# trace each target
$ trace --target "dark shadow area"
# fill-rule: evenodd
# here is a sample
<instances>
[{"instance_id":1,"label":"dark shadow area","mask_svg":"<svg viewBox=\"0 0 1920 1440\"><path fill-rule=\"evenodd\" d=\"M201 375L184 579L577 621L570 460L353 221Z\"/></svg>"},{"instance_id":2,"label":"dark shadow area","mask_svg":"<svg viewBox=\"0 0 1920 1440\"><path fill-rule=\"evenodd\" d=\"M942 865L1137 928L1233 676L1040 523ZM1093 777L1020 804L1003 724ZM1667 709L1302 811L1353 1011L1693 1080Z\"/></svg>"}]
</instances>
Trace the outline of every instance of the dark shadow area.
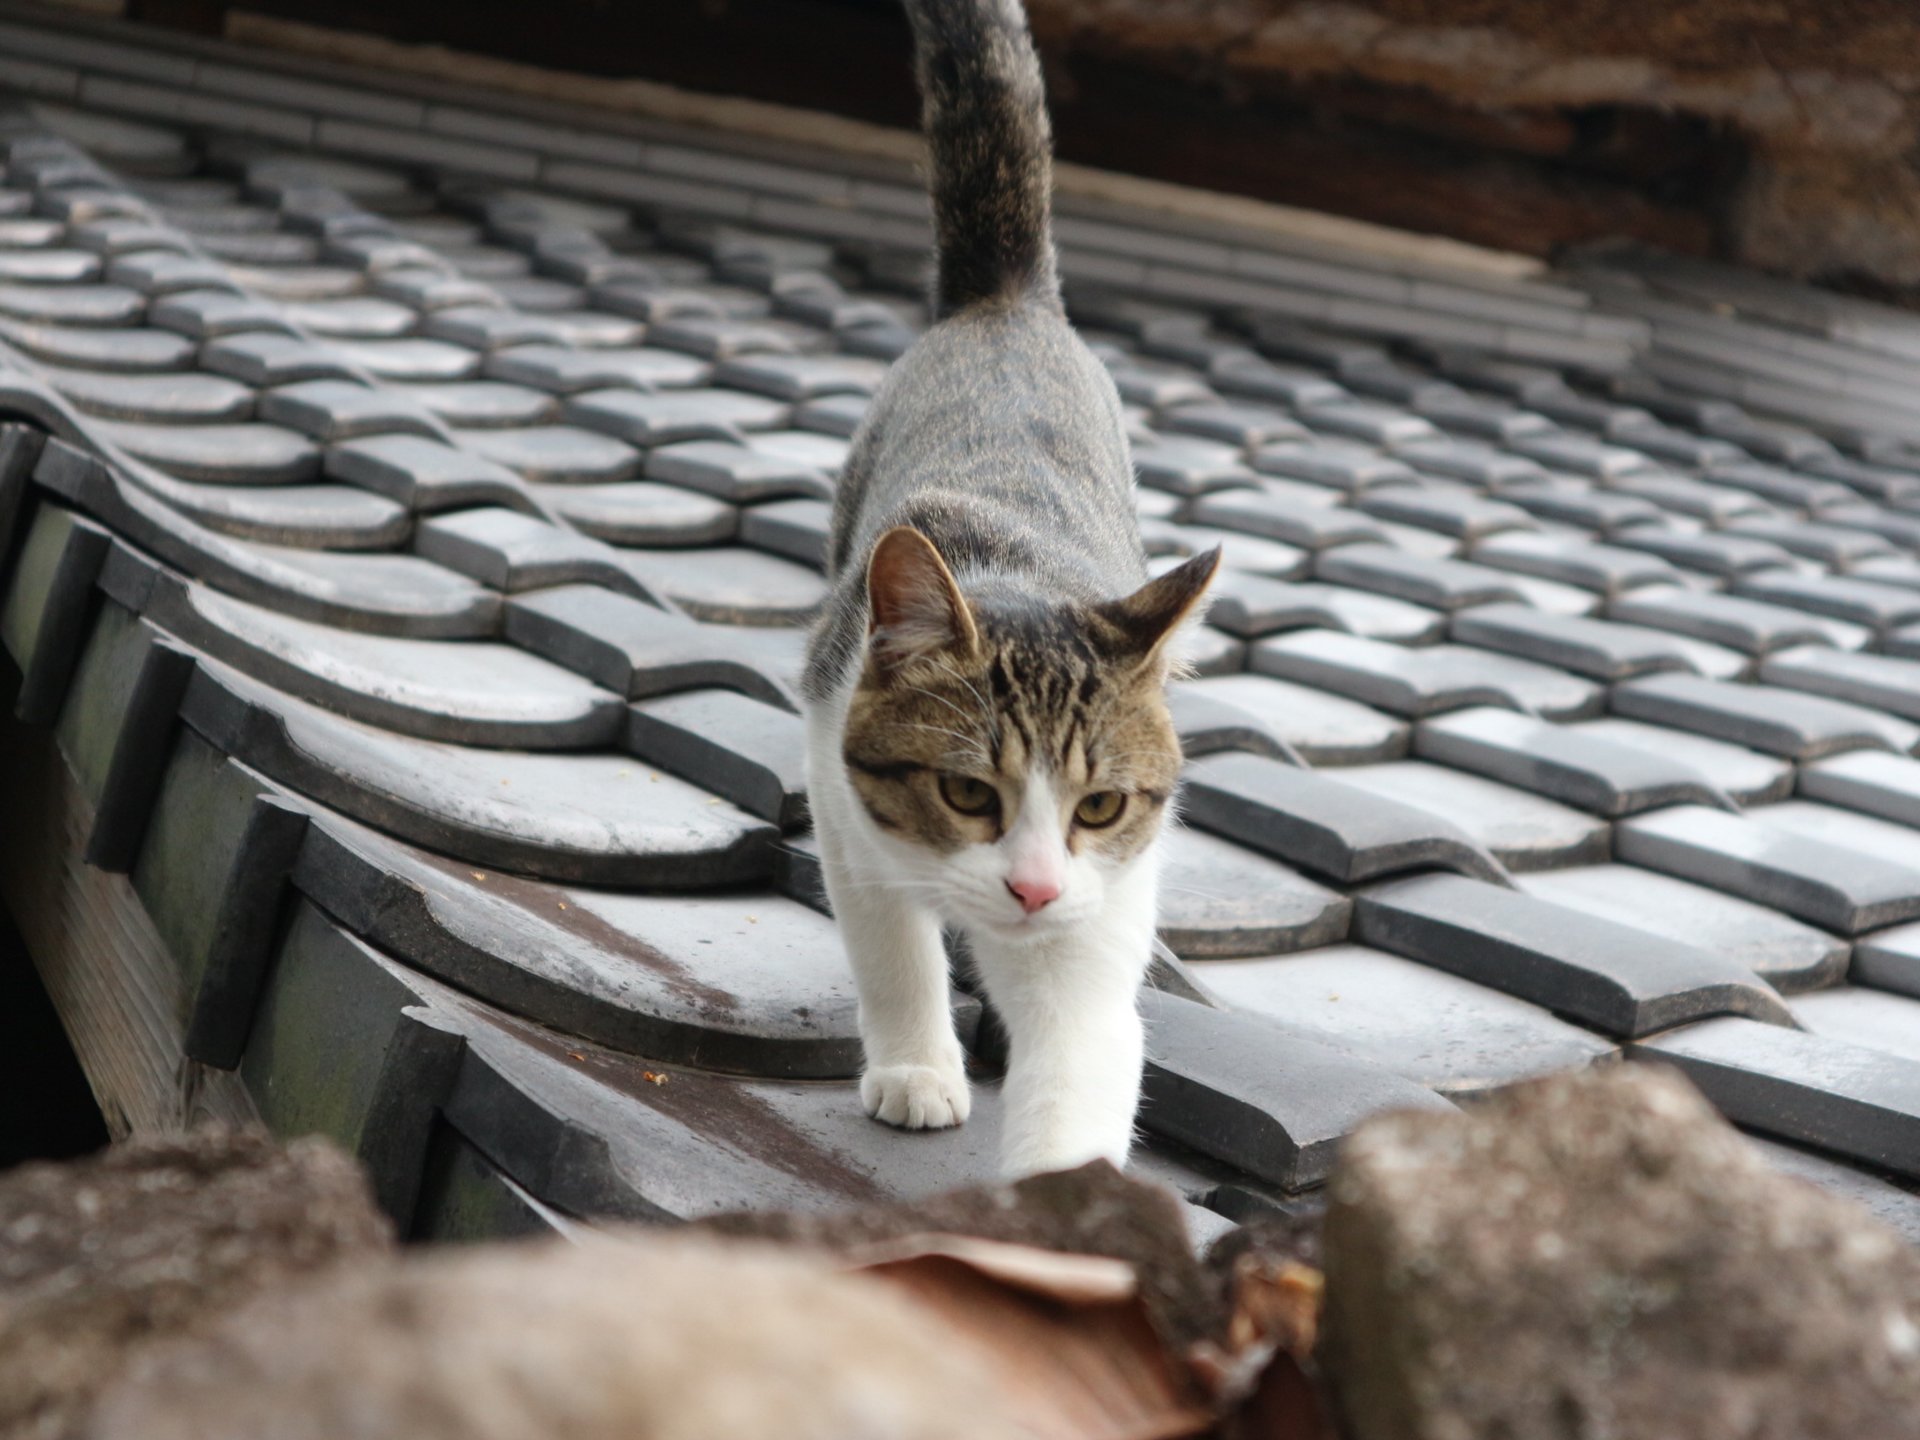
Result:
<instances>
[{"instance_id":1,"label":"dark shadow area","mask_svg":"<svg viewBox=\"0 0 1920 1440\"><path fill-rule=\"evenodd\" d=\"M1604 104L1501 110L1354 76L1231 78L1201 55L1144 61L1096 27L1066 43L1047 35L1042 43L1059 154L1069 162L1284 203L1545 256L1567 246L1620 235L1689 254L1712 254L1726 198L1747 162L1745 142L1701 118L1654 108ZM585 75L640 78L716 95L749 97L907 129L918 124L908 28L897 0L666 0L622 9L587 0L554 0L535 11L511 0L477 0L459 7L423 0L246 0L250 13L414 44L437 45ZM238 0L129 0L128 18L204 34L219 34Z\"/></svg>"},{"instance_id":2,"label":"dark shadow area","mask_svg":"<svg viewBox=\"0 0 1920 1440\"><path fill-rule=\"evenodd\" d=\"M11 916L0 907L0 1169L28 1160L67 1158L87 1153L108 1144L109 1136L83 1072Z\"/></svg>"}]
</instances>

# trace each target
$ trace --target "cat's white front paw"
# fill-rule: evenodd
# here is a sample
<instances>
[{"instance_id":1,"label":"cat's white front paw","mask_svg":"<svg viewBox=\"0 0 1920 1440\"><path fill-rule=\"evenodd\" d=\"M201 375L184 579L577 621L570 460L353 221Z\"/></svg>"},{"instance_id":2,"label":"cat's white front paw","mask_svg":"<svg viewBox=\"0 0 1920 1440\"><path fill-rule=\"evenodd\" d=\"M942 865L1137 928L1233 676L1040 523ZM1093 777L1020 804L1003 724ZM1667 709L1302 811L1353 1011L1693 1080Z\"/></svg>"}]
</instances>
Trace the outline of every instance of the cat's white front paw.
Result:
<instances>
[{"instance_id":1,"label":"cat's white front paw","mask_svg":"<svg viewBox=\"0 0 1920 1440\"><path fill-rule=\"evenodd\" d=\"M942 1129L964 1124L970 1113L971 1101L967 1078L959 1066L900 1065L871 1068L861 1078L861 1097L868 1114L886 1124L908 1129Z\"/></svg>"}]
</instances>

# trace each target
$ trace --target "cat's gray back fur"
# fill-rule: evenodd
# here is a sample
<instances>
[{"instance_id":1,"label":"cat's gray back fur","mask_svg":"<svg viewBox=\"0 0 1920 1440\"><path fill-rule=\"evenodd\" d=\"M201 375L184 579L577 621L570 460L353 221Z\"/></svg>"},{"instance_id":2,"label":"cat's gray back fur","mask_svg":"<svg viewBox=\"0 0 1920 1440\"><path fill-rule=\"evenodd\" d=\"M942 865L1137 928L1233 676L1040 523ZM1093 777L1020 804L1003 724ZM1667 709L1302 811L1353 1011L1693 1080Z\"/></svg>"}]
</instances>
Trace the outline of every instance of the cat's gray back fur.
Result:
<instances>
[{"instance_id":1,"label":"cat's gray back fur","mask_svg":"<svg viewBox=\"0 0 1920 1440\"><path fill-rule=\"evenodd\" d=\"M1068 324L1060 303L1049 228L1050 138L1037 64L1017 0L910 0L932 164L931 186L938 242L937 321L892 367L856 436L836 494L827 560L832 590L809 651L804 690L817 701L836 691L859 652L867 624L865 566L875 540L896 525L912 525L931 540L965 588L1019 593L1039 601L1097 601L1125 594L1146 578L1134 507L1131 461L1120 404L1110 376Z\"/></svg>"}]
</instances>

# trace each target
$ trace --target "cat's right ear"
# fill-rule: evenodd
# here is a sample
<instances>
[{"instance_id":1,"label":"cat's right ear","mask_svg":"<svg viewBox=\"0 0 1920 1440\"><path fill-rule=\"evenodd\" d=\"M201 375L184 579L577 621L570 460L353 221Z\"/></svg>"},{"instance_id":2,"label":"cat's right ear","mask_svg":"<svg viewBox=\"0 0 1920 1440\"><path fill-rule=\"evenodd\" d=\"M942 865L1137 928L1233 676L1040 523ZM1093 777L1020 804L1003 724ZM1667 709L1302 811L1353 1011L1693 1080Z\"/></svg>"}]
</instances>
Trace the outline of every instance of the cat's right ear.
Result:
<instances>
[{"instance_id":1,"label":"cat's right ear","mask_svg":"<svg viewBox=\"0 0 1920 1440\"><path fill-rule=\"evenodd\" d=\"M1164 678L1170 669L1177 674L1181 669L1178 652L1180 635L1203 614L1205 595L1219 568L1223 551L1219 546L1187 560L1150 581L1130 595L1104 604L1099 611L1118 633L1122 653L1153 664Z\"/></svg>"},{"instance_id":2,"label":"cat's right ear","mask_svg":"<svg viewBox=\"0 0 1920 1440\"><path fill-rule=\"evenodd\" d=\"M875 545L867 569L871 647L874 660L884 669L943 651L972 652L978 641L973 615L947 566L930 540L914 528L902 526L887 531Z\"/></svg>"}]
</instances>

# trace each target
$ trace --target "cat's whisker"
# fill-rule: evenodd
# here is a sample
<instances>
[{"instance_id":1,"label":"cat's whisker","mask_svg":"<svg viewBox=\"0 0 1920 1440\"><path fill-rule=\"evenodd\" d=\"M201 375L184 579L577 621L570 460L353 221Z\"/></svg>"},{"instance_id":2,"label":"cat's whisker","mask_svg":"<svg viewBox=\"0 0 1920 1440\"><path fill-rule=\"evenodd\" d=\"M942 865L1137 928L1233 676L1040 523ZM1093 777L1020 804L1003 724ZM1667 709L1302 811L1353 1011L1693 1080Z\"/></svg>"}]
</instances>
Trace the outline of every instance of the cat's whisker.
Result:
<instances>
[{"instance_id":1,"label":"cat's whisker","mask_svg":"<svg viewBox=\"0 0 1920 1440\"><path fill-rule=\"evenodd\" d=\"M910 890L918 889L933 892L944 893L948 887L939 882L931 881L918 881L901 878L867 880L852 880L841 882L848 888L859 889Z\"/></svg>"},{"instance_id":2,"label":"cat's whisker","mask_svg":"<svg viewBox=\"0 0 1920 1440\"><path fill-rule=\"evenodd\" d=\"M999 717L987 700L970 678L960 672L959 667L948 660L947 667L957 681L967 689L979 707L981 716L988 722L993 735L997 738L999 731Z\"/></svg>"},{"instance_id":3,"label":"cat's whisker","mask_svg":"<svg viewBox=\"0 0 1920 1440\"><path fill-rule=\"evenodd\" d=\"M948 728L920 722L909 722L900 728L923 731L948 736L975 750L984 750L977 737Z\"/></svg>"},{"instance_id":4,"label":"cat's whisker","mask_svg":"<svg viewBox=\"0 0 1920 1440\"><path fill-rule=\"evenodd\" d=\"M905 687L909 693L921 695L938 703L953 711L963 719L970 720L977 718L950 700L922 686L909 685Z\"/></svg>"}]
</instances>

